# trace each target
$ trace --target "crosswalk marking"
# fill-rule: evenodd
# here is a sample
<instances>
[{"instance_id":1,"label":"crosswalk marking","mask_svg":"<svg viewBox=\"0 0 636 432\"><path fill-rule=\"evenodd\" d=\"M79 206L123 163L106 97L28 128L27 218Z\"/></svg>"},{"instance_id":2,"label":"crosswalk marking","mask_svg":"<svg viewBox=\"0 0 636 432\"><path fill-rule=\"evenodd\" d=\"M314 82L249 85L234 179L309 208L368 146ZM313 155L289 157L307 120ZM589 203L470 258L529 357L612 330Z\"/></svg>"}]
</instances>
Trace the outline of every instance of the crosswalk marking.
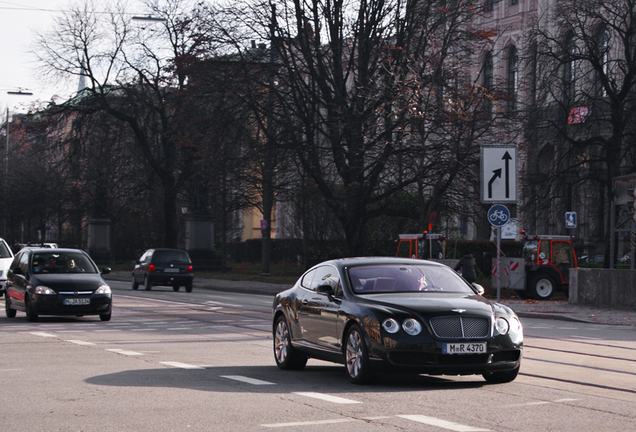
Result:
<instances>
[{"instance_id":1,"label":"crosswalk marking","mask_svg":"<svg viewBox=\"0 0 636 432\"><path fill-rule=\"evenodd\" d=\"M79 345L87 346L91 346L96 345L95 343L79 340L66 340L66 342L68 342Z\"/></svg>"},{"instance_id":2,"label":"crosswalk marking","mask_svg":"<svg viewBox=\"0 0 636 432\"><path fill-rule=\"evenodd\" d=\"M49 333L41 332L30 332L30 334L37 336L48 338L56 338L57 336L57 335Z\"/></svg>"}]
</instances>

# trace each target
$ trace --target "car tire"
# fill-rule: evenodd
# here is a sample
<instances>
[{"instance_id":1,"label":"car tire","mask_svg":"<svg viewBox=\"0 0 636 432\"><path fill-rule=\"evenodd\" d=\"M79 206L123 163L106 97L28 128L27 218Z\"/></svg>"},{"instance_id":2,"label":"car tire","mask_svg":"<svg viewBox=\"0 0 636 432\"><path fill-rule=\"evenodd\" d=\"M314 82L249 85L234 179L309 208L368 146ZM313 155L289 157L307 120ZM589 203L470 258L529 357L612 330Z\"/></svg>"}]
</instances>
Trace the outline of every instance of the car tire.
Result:
<instances>
[{"instance_id":1,"label":"car tire","mask_svg":"<svg viewBox=\"0 0 636 432\"><path fill-rule=\"evenodd\" d=\"M99 315L101 321L110 321L112 313L108 312L110 313L104 314Z\"/></svg>"},{"instance_id":2,"label":"car tire","mask_svg":"<svg viewBox=\"0 0 636 432\"><path fill-rule=\"evenodd\" d=\"M191 281L186 282L185 289L185 291L189 293L192 292L193 288L193 281L189 280Z\"/></svg>"},{"instance_id":3,"label":"car tire","mask_svg":"<svg viewBox=\"0 0 636 432\"><path fill-rule=\"evenodd\" d=\"M281 369L286 370L299 370L305 367L308 357L294 348L291 343L291 338L285 317L281 315L278 318L275 323L273 334L273 343L274 355L277 366Z\"/></svg>"},{"instance_id":4,"label":"car tire","mask_svg":"<svg viewBox=\"0 0 636 432\"><path fill-rule=\"evenodd\" d=\"M152 285L148 277L149 276L145 276L144 281L144 289L147 291L151 290L152 286Z\"/></svg>"},{"instance_id":5,"label":"car tire","mask_svg":"<svg viewBox=\"0 0 636 432\"><path fill-rule=\"evenodd\" d=\"M132 280L132 288L133 290L137 290L139 286L139 283L137 283L133 275Z\"/></svg>"},{"instance_id":6,"label":"car tire","mask_svg":"<svg viewBox=\"0 0 636 432\"><path fill-rule=\"evenodd\" d=\"M16 310L11 308L11 304L10 297L7 295L5 299L5 313L7 318L14 318L16 315Z\"/></svg>"},{"instance_id":7,"label":"car tire","mask_svg":"<svg viewBox=\"0 0 636 432\"><path fill-rule=\"evenodd\" d=\"M180 288L180 286L178 285L174 285L173 287L173 291L176 292L178 292Z\"/></svg>"},{"instance_id":8,"label":"car tire","mask_svg":"<svg viewBox=\"0 0 636 432\"><path fill-rule=\"evenodd\" d=\"M370 366L364 335L360 327L356 323L349 328L346 335L345 342L345 369L348 379L355 384L365 384L374 381L376 377Z\"/></svg>"},{"instance_id":9,"label":"car tire","mask_svg":"<svg viewBox=\"0 0 636 432\"><path fill-rule=\"evenodd\" d=\"M555 291L556 286L553 278L547 275L540 274L540 275L535 276L532 280L530 288L530 292L533 298L537 300L547 300L552 297Z\"/></svg>"},{"instance_id":10,"label":"car tire","mask_svg":"<svg viewBox=\"0 0 636 432\"><path fill-rule=\"evenodd\" d=\"M27 298L29 297L25 297L25 305L27 320L30 322L36 322L38 319L38 314L35 313L32 306L32 302Z\"/></svg>"},{"instance_id":11,"label":"car tire","mask_svg":"<svg viewBox=\"0 0 636 432\"><path fill-rule=\"evenodd\" d=\"M519 367L509 371L495 372L486 373L482 374L482 375L487 382L491 384L497 384L508 383L514 380L517 376L519 371Z\"/></svg>"}]
</instances>

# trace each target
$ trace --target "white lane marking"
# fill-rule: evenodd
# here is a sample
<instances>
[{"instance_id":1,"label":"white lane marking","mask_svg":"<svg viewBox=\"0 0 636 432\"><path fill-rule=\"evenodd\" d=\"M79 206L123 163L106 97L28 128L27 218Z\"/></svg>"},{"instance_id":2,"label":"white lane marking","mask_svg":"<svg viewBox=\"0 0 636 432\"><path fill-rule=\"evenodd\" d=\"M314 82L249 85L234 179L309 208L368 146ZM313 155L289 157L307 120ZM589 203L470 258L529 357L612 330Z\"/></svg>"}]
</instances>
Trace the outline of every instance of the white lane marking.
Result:
<instances>
[{"instance_id":1,"label":"white lane marking","mask_svg":"<svg viewBox=\"0 0 636 432\"><path fill-rule=\"evenodd\" d=\"M358 401L324 394L313 392L294 392L294 394L322 400L335 403L342 404L352 404L363 403Z\"/></svg>"},{"instance_id":2,"label":"white lane marking","mask_svg":"<svg viewBox=\"0 0 636 432\"><path fill-rule=\"evenodd\" d=\"M504 405L504 407L515 407L532 406L547 405L552 403L553 402L543 401L539 401L535 402L531 402L523 403L518 404Z\"/></svg>"},{"instance_id":3,"label":"white lane marking","mask_svg":"<svg viewBox=\"0 0 636 432\"><path fill-rule=\"evenodd\" d=\"M571 402L580 400L581 399L571 398L564 398L562 399L555 400L552 402L558 403L567 402Z\"/></svg>"},{"instance_id":4,"label":"white lane marking","mask_svg":"<svg viewBox=\"0 0 636 432\"><path fill-rule=\"evenodd\" d=\"M238 307L236 308L245 307L242 305L227 303L219 302L215 301L207 301L203 304L212 306L231 307Z\"/></svg>"},{"instance_id":5,"label":"white lane marking","mask_svg":"<svg viewBox=\"0 0 636 432\"><path fill-rule=\"evenodd\" d=\"M60 333L86 333L86 331L84 330L61 330L57 332Z\"/></svg>"},{"instance_id":6,"label":"white lane marking","mask_svg":"<svg viewBox=\"0 0 636 432\"><path fill-rule=\"evenodd\" d=\"M585 336L581 336L573 335L572 338L577 338L589 340L604 340L601 338L591 337Z\"/></svg>"},{"instance_id":7,"label":"white lane marking","mask_svg":"<svg viewBox=\"0 0 636 432\"><path fill-rule=\"evenodd\" d=\"M123 330L119 329L96 329L98 330L94 330L94 332L120 332Z\"/></svg>"},{"instance_id":8,"label":"white lane marking","mask_svg":"<svg viewBox=\"0 0 636 432\"><path fill-rule=\"evenodd\" d=\"M238 375L221 375L220 377L238 381L254 385L277 385L274 383L265 381Z\"/></svg>"},{"instance_id":9,"label":"white lane marking","mask_svg":"<svg viewBox=\"0 0 636 432\"><path fill-rule=\"evenodd\" d=\"M186 330L190 330L193 328L189 327L176 327L172 328L167 328L164 330L171 331Z\"/></svg>"},{"instance_id":10,"label":"white lane marking","mask_svg":"<svg viewBox=\"0 0 636 432\"><path fill-rule=\"evenodd\" d=\"M30 334L37 336L49 338L56 338L57 336L58 335L42 332L30 332Z\"/></svg>"},{"instance_id":11,"label":"white lane marking","mask_svg":"<svg viewBox=\"0 0 636 432\"><path fill-rule=\"evenodd\" d=\"M335 424L356 421L353 419L336 419L332 420L321 420L317 421L297 422L284 423L270 424L261 424L262 427L271 428L289 427L302 426L322 425L329 424Z\"/></svg>"},{"instance_id":12,"label":"white lane marking","mask_svg":"<svg viewBox=\"0 0 636 432\"><path fill-rule=\"evenodd\" d=\"M461 432L485 432L490 431L489 429L477 428L448 421L427 416L421 415L398 415L398 417L429 425L438 427L449 430Z\"/></svg>"},{"instance_id":13,"label":"white lane marking","mask_svg":"<svg viewBox=\"0 0 636 432\"><path fill-rule=\"evenodd\" d=\"M141 356L145 354L133 351L129 351L120 349L106 349L106 351L112 352L123 355L132 356Z\"/></svg>"},{"instance_id":14,"label":"white lane marking","mask_svg":"<svg viewBox=\"0 0 636 432\"><path fill-rule=\"evenodd\" d=\"M79 340L66 340L66 342L68 342L79 345L87 346L91 346L96 345L95 343Z\"/></svg>"},{"instance_id":15,"label":"white lane marking","mask_svg":"<svg viewBox=\"0 0 636 432\"><path fill-rule=\"evenodd\" d=\"M165 365L170 366L177 368L188 369L204 369L203 367L187 364L179 362L160 362L160 363Z\"/></svg>"},{"instance_id":16,"label":"white lane marking","mask_svg":"<svg viewBox=\"0 0 636 432\"><path fill-rule=\"evenodd\" d=\"M156 331L159 329L155 328L140 328L136 329L130 329L130 331Z\"/></svg>"}]
</instances>

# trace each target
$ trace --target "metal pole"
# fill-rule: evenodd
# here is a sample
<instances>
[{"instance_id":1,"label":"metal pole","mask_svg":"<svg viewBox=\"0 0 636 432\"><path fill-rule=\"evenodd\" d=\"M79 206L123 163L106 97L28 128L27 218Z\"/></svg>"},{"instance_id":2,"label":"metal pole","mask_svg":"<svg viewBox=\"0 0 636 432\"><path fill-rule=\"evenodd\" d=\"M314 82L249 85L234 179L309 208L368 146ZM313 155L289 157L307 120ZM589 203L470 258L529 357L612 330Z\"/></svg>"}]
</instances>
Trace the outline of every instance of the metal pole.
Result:
<instances>
[{"instance_id":1,"label":"metal pole","mask_svg":"<svg viewBox=\"0 0 636 432\"><path fill-rule=\"evenodd\" d=\"M497 227L497 285L497 302L501 301L500 300L500 296L501 286L500 282L501 266L500 253L501 227Z\"/></svg>"},{"instance_id":2,"label":"metal pole","mask_svg":"<svg viewBox=\"0 0 636 432\"><path fill-rule=\"evenodd\" d=\"M9 140L9 109L7 106L6 113L6 141L5 146L4 169L3 192L3 213L2 236L6 238L6 210L8 206L7 203L7 197L8 193L7 189L8 175L8 162Z\"/></svg>"}]
</instances>

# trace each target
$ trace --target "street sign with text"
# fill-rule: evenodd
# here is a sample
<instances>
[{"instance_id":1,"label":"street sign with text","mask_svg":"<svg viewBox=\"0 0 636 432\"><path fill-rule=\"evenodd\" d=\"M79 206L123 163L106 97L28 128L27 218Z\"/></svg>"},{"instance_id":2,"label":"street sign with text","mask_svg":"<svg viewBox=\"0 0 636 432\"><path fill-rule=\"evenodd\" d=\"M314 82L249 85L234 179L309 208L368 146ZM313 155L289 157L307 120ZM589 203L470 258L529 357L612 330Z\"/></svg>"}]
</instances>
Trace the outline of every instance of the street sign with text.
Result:
<instances>
[{"instance_id":1,"label":"street sign with text","mask_svg":"<svg viewBox=\"0 0 636 432\"><path fill-rule=\"evenodd\" d=\"M515 146L482 146L481 153L481 200L485 203L517 203L517 183L518 173L517 150Z\"/></svg>"}]
</instances>

